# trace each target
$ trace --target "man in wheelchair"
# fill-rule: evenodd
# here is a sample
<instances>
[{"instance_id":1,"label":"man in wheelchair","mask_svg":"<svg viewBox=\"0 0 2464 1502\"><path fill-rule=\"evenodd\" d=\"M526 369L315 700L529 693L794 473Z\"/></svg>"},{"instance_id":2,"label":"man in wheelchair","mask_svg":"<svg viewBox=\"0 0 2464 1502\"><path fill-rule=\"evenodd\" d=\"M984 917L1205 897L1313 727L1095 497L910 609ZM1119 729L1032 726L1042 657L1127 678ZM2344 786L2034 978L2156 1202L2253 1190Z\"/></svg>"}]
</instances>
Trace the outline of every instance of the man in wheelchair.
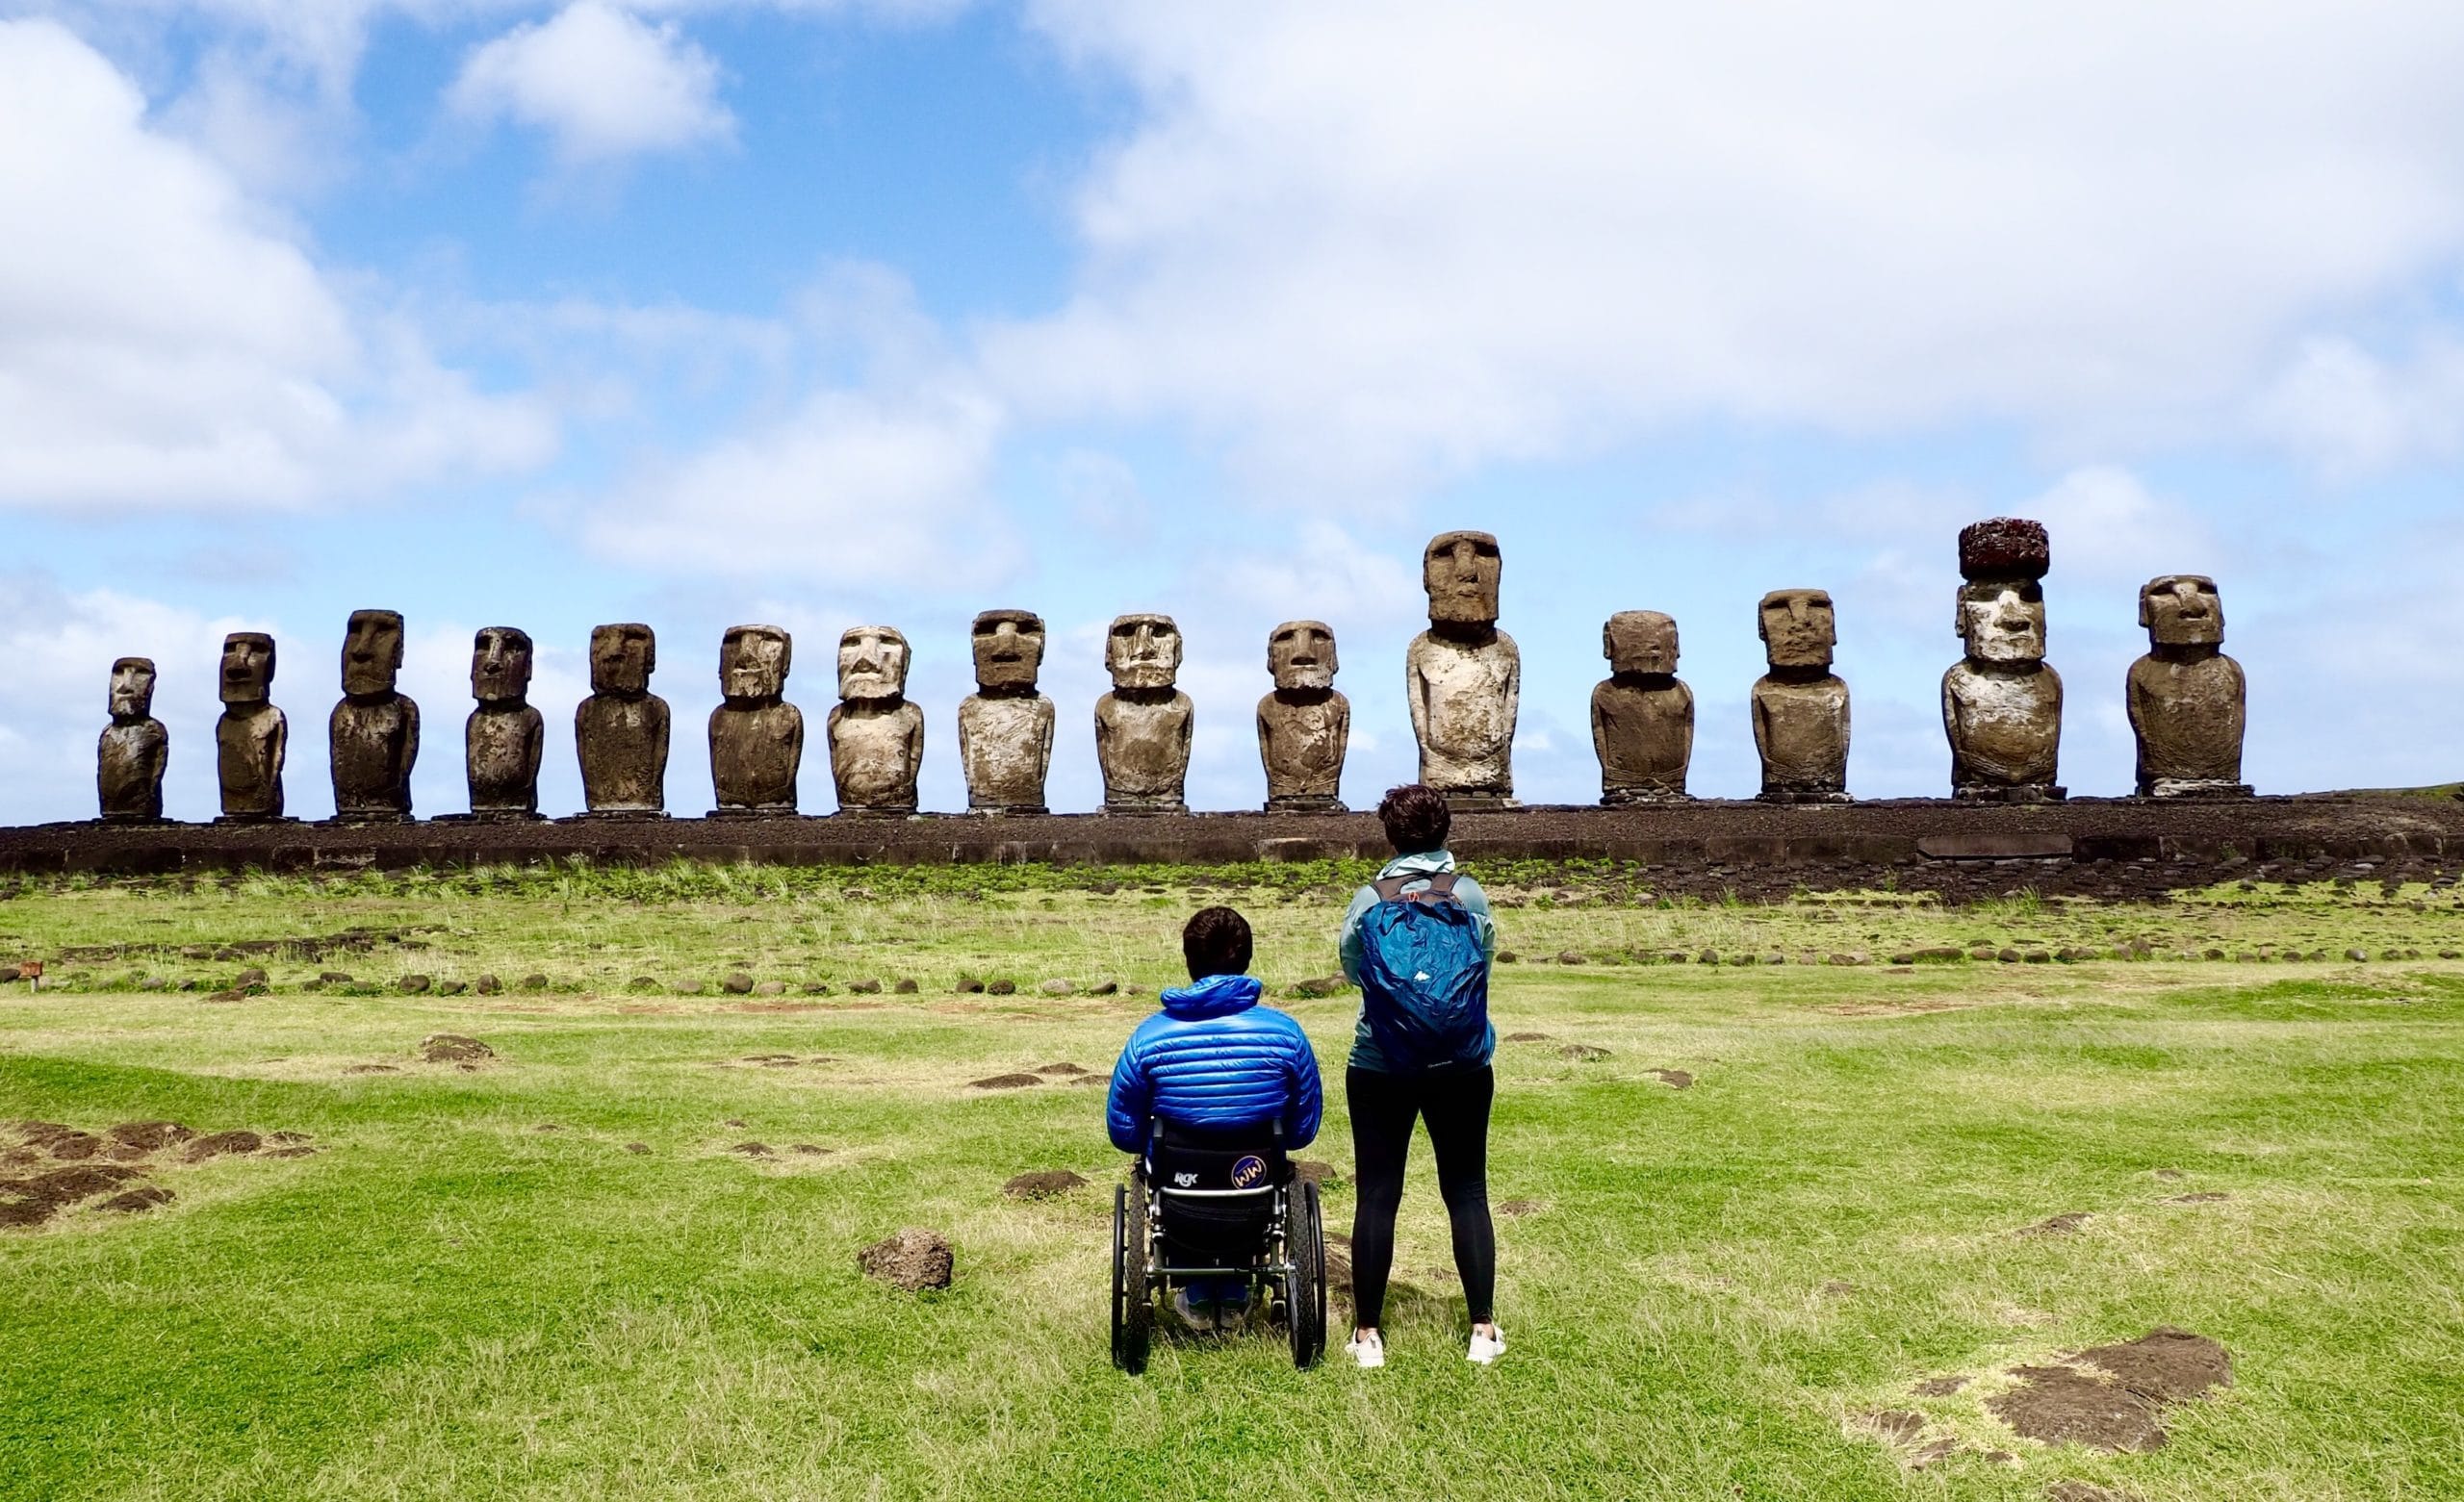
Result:
<instances>
[{"instance_id":1,"label":"man in wheelchair","mask_svg":"<svg viewBox=\"0 0 2464 1502\"><path fill-rule=\"evenodd\" d=\"M1290 1014L1259 1005L1263 984L1245 974L1253 952L1250 928L1236 910L1217 905L1197 912L1185 927L1182 945L1192 984L1164 991L1161 1010L1132 1031L1113 1074L1107 1110L1109 1137L1116 1148L1142 1158L1142 1190L1154 1190L1156 1269L1173 1288L1172 1308L1195 1331L1238 1328L1249 1316L1253 1273L1173 1270L1256 1268L1271 1243L1286 1240L1286 1194L1270 1192L1290 1184L1287 1152L1308 1146L1320 1130L1322 1097L1318 1062L1305 1033ZM1146 1227L1142 1200L1135 1223Z\"/></svg>"}]
</instances>

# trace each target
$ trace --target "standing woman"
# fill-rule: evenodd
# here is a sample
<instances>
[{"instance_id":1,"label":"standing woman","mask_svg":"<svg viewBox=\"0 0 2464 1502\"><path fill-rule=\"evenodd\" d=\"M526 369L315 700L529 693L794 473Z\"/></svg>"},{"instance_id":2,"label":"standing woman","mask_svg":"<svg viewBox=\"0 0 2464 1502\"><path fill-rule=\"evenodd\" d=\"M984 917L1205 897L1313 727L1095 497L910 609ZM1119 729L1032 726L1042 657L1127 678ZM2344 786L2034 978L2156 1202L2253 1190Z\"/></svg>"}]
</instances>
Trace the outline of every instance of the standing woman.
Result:
<instances>
[{"instance_id":1,"label":"standing woman","mask_svg":"<svg viewBox=\"0 0 2464 1502\"><path fill-rule=\"evenodd\" d=\"M1345 1348L1363 1369L1383 1366L1380 1326L1411 1133L1416 1118L1426 1122L1471 1324L1467 1360L1487 1365L1506 1348L1494 1318L1495 1245L1486 1189L1487 1133L1494 1089L1495 1032L1487 1018L1486 992L1497 938L1488 900L1445 848L1451 816L1441 793L1416 783L1388 791L1377 811L1396 856L1352 898L1339 938L1343 972L1364 994L1346 1079L1358 1184L1352 1253L1355 1333Z\"/></svg>"}]
</instances>

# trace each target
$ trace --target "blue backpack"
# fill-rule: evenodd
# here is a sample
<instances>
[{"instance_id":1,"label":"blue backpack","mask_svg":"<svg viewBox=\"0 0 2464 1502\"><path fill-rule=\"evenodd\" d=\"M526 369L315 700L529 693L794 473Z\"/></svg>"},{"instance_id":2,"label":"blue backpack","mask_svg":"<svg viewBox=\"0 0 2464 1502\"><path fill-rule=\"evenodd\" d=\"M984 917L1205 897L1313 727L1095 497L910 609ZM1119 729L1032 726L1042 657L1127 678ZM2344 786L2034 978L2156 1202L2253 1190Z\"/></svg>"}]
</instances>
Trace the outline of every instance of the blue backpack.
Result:
<instances>
[{"instance_id":1,"label":"blue backpack","mask_svg":"<svg viewBox=\"0 0 2464 1502\"><path fill-rule=\"evenodd\" d=\"M1404 876L1372 883L1378 902L1362 918L1360 973L1365 1015L1377 1047L1395 1072L1410 1073L1439 1066L1478 1062L1489 1034L1485 956L1474 915L1454 895L1455 874L1441 873L1426 877ZM1404 893L1405 883L1426 879L1424 890Z\"/></svg>"}]
</instances>

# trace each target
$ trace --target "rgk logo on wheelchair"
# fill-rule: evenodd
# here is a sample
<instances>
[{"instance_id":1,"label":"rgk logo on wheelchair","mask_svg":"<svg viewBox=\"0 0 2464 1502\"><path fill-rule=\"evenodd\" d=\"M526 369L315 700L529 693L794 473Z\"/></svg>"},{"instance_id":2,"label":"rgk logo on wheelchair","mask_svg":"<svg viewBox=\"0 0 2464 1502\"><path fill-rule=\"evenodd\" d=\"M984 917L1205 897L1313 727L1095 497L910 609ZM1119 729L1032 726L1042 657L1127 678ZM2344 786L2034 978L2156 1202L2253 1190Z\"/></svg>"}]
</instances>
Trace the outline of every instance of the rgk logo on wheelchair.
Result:
<instances>
[{"instance_id":1,"label":"rgk logo on wheelchair","mask_svg":"<svg viewBox=\"0 0 2464 1502\"><path fill-rule=\"evenodd\" d=\"M1323 1354L1326 1322L1323 1231L1316 1184L1297 1182L1283 1150L1280 1122L1270 1124L1265 1142L1255 1131L1227 1135L1189 1133L1156 1122L1146 1151L1129 1184L1116 1186L1114 1228L1113 1360L1132 1374L1145 1369L1157 1304L1173 1283L1192 1278L1246 1278L1254 1307L1263 1306L1285 1326L1296 1366L1309 1367Z\"/></svg>"}]
</instances>

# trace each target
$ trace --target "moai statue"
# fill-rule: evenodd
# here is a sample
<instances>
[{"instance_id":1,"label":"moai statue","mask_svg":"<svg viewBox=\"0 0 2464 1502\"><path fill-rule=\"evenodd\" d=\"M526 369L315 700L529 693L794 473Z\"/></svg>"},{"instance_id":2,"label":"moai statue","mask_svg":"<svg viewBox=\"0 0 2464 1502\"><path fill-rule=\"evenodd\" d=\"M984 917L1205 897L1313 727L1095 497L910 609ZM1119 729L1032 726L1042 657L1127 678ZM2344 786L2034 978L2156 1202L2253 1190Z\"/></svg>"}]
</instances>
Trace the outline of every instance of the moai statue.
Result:
<instances>
[{"instance_id":1,"label":"moai statue","mask_svg":"<svg viewBox=\"0 0 2464 1502\"><path fill-rule=\"evenodd\" d=\"M1045 792L1056 717L1054 702L1036 689L1046 640L1046 625L1040 616L1025 610L997 609L979 614L972 624L971 643L978 691L961 703L957 732L971 811L989 814L1040 814L1046 812Z\"/></svg>"},{"instance_id":2,"label":"moai statue","mask_svg":"<svg viewBox=\"0 0 2464 1502\"><path fill-rule=\"evenodd\" d=\"M471 673L472 692L477 705L466 722L466 764L472 817L483 820L537 819L537 778L544 741L544 723L540 711L526 701L533 666L533 644L527 633L510 626L479 628L475 637Z\"/></svg>"},{"instance_id":3,"label":"moai statue","mask_svg":"<svg viewBox=\"0 0 2464 1502\"><path fill-rule=\"evenodd\" d=\"M1690 688L1674 675L1679 658L1679 629L1672 617L1656 611L1624 611L1611 616L1604 625L1604 653L1611 665L1611 676L1595 686L1591 702L1592 734L1602 771L1604 806L1687 801L1686 784L1695 731L1695 700Z\"/></svg>"},{"instance_id":4,"label":"moai statue","mask_svg":"<svg viewBox=\"0 0 2464 1502\"><path fill-rule=\"evenodd\" d=\"M167 731L150 713L156 676L155 664L148 658L123 657L113 664L109 686L110 726L101 733L98 748L98 790L100 818L111 823L151 823L163 820L162 784L167 757Z\"/></svg>"},{"instance_id":5,"label":"moai statue","mask_svg":"<svg viewBox=\"0 0 2464 1502\"><path fill-rule=\"evenodd\" d=\"M648 689L655 664L655 637L648 624L628 623L597 625L589 643L593 693L576 708L576 740L587 817L664 817L664 775L669 755L671 720L668 703Z\"/></svg>"},{"instance_id":6,"label":"moai statue","mask_svg":"<svg viewBox=\"0 0 2464 1502\"><path fill-rule=\"evenodd\" d=\"M1268 666L1275 686L1257 704L1257 735L1268 786L1268 812L1344 812L1339 795L1341 776L1348 750L1350 717L1348 700L1331 685L1339 667L1335 637L1329 625L1315 620L1280 624L1269 634Z\"/></svg>"},{"instance_id":7,"label":"moai statue","mask_svg":"<svg viewBox=\"0 0 2464 1502\"><path fill-rule=\"evenodd\" d=\"M2151 580L2142 592L2140 622L2149 632L2151 650L2133 665L2127 676L2127 705L2138 747L2137 786L2142 798L2249 798L2253 790L2240 779L2246 714L2246 678L2239 663L2221 651L2225 622L2215 580L2201 575L2167 575Z\"/></svg>"},{"instance_id":8,"label":"moai statue","mask_svg":"<svg viewBox=\"0 0 2464 1502\"><path fill-rule=\"evenodd\" d=\"M910 643L892 627L863 624L845 631L838 649L839 701L827 718L827 735L840 814L862 816L895 816L914 813L917 806L917 778L923 755L925 722L922 710L903 696L910 663Z\"/></svg>"},{"instance_id":9,"label":"moai statue","mask_svg":"<svg viewBox=\"0 0 2464 1502\"><path fill-rule=\"evenodd\" d=\"M720 675L725 701L711 713L708 727L713 783L718 805L713 817L791 815L796 811L797 780L804 740L802 711L783 700L784 684L791 665L791 639L787 631L768 624L732 626L724 636Z\"/></svg>"},{"instance_id":10,"label":"moai statue","mask_svg":"<svg viewBox=\"0 0 2464 1502\"><path fill-rule=\"evenodd\" d=\"M344 695L329 718L330 767L337 821L398 822L408 819L412 809L410 776L419 751L420 724L418 705L396 689L403 649L403 617L389 610L359 610L350 615L341 660Z\"/></svg>"},{"instance_id":11,"label":"moai statue","mask_svg":"<svg viewBox=\"0 0 2464 1502\"><path fill-rule=\"evenodd\" d=\"M1174 686L1184 649L1182 635L1170 616L1129 613L1113 621L1107 638L1107 666L1116 687L1095 704L1096 748L1105 786L1104 813L1186 813L1184 789L1194 724L1193 700Z\"/></svg>"},{"instance_id":12,"label":"moai statue","mask_svg":"<svg viewBox=\"0 0 2464 1502\"><path fill-rule=\"evenodd\" d=\"M1837 638L1833 598L1822 590L1791 589L1767 593L1758 608L1758 634L1765 645L1768 672L1752 687L1751 707L1754 731L1762 766L1761 801L1791 803L1850 802L1845 786L1851 733L1849 687L1831 671Z\"/></svg>"},{"instance_id":13,"label":"moai statue","mask_svg":"<svg viewBox=\"0 0 2464 1502\"><path fill-rule=\"evenodd\" d=\"M1511 750L1519 711L1520 659L1515 641L1498 628L1501 559L1497 538L1485 532L1454 531L1434 537L1424 550L1424 571L1431 628L1415 638L1406 654L1407 699L1420 755L1420 781L1443 793L1456 808L1514 807Z\"/></svg>"},{"instance_id":14,"label":"moai statue","mask_svg":"<svg viewBox=\"0 0 2464 1502\"><path fill-rule=\"evenodd\" d=\"M2050 571L2049 539L2040 522L2004 518L1974 523L1960 534L1960 562L1965 583L1959 594L1957 625L1966 647L1965 658L1947 672L1942 681L1943 717L1952 751L1954 796L1968 802L2037 802L2063 799L2066 791L2056 784L2064 693L2060 675L2045 663L2046 617L2040 580Z\"/></svg>"},{"instance_id":15,"label":"moai statue","mask_svg":"<svg viewBox=\"0 0 2464 1502\"><path fill-rule=\"evenodd\" d=\"M218 676L219 697L225 707L217 725L218 771L222 823L270 822L284 819L283 771L287 750L287 718L269 699L277 665L274 638L260 632L235 632L225 637Z\"/></svg>"}]
</instances>

